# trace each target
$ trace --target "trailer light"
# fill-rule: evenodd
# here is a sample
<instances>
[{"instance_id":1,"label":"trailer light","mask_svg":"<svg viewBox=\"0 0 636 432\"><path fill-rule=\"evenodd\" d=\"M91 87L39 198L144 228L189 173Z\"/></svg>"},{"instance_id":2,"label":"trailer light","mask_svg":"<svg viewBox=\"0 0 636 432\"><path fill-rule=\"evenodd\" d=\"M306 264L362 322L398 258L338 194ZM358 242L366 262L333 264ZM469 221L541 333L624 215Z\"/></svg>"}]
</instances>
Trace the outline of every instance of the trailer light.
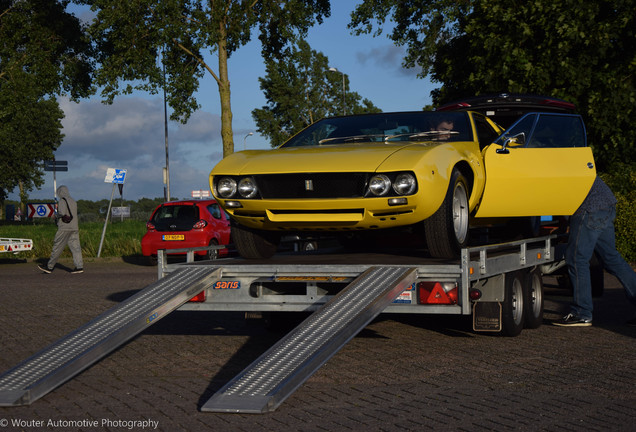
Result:
<instances>
[{"instance_id":1,"label":"trailer light","mask_svg":"<svg viewBox=\"0 0 636 432\"><path fill-rule=\"evenodd\" d=\"M458 291L457 284L452 282L446 282L442 283L438 282L421 282L417 284L418 292L418 302L421 304L457 304L458 300Z\"/></svg>"},{"instance_id":2,"label":"trailer light","mask_svg":"<svg viewBox=\"0 0 636 432\"><path fill-rule=\"evenodd\" d=\"M480 299L482 296L482 292L478 289L471 289L469 292L469 296L471 300L475 301Z\"/></svg>"},{"instance_id":3,"label":"trailer light","mask_svg":"<svg viewBox=\"0 0 636 432\"><path fill-rule=\"evenodd\" d=\"M189 302L204 302L206 298L205 291L201 291L200 293L190 299Z\"/></svg>"}]
</instances>

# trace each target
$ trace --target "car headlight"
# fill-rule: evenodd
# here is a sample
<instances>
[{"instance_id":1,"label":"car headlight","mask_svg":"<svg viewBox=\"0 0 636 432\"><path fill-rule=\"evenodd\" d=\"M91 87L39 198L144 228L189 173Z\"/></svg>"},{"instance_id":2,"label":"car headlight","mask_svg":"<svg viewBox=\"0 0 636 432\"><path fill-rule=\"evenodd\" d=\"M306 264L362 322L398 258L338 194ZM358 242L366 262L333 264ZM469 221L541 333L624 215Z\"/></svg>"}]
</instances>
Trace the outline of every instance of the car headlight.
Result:
<instances>
[{"instance_id":1,"label":"car headlight","mask_svg":"<svg viewBox=\"0 0 636 432\"><path fill-rule=\"evenodd\" d=\"M228 177L222 177L217 183L216 188L218 195L222 198L230 198L235 195L237 189L237 185L236 181L232 178Z\"/></svg>"},{"instance_id":2,"label":"car headlight","mask_svg":"<svg viewBox=\"0 0 636 432\"><path fill-rule=\"evenodd\" d=\"M244 198L252 198L256 196L258 192L256 185L252 177L245 177L239 181L238 186L238 191L240 195Z\"/></svg>"},{"instance_id":3,"label":"car headlight","mask_svg":"<svg viewBox=\"0 0 636 432\"><path fill-rule=\"evenodd\" d=\"M415 178L412 174L408 173L403 173L398 175L395 179L393 183L393 190L399 195L410 195L415 191L417 183Z\"/></svg>"},{"instance_id":4,"label":"car headlight","mask_svg":"<svg viewBox=\"0 0 636 432\"><path fill-rule=\"evenodd\" d=\"M368 188L371 193L376 196L382 196L387 194L391 186L391 181L386 175L382 174L376 174L370 179Z\"/></svg>"}]
</instances>

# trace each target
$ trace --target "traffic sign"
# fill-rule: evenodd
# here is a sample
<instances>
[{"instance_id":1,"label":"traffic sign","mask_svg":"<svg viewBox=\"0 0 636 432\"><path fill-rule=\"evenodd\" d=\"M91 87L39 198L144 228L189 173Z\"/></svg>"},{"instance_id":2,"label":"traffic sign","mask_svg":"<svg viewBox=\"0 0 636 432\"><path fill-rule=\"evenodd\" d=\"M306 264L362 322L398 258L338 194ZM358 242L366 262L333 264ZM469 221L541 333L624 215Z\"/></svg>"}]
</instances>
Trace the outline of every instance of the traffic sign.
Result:
<instances>
[{"instance_id":1,"label":"traffic sign","mask_svg":"<svg viewBox=\"0 0 636 432\"><path fill-rule=\"evenodd\" d=\"M108 168L105 179L105 183L120 184L124 184L127 170L126 169Z\"/></svg>"},{"instance_id":2,"label":"traffic sign","mask_svg":"<svg viewBox=\"0 0 636 432\"><path fill-rule=\"evenodd\" d=\"M210 197L210 195L211 195L209 190L193 190L191 193L192 197L195 198L203 198Z\"/></svg>"},{"instance_id":3,"label":"traffic sign","mask_svg":"<svg viewBox=\"0 0 636 432\"><path fill-rule=\"evenodd\" d=\"M27 205L27 216L29 219L36 218L52 217L54 214L54 204L42 203L31 203Z\"/></svg>"},{"instance_id":4,"label":"traffic sign","mask_svg":"<svg viewBox=\"0 0 636 432\"><path fill-rule=\"evenodd\" d=\"M67 161L46 160L48 161L44 161L44 170L47 171L59 172L64 171L68 171L68 161Z\"/></svg>"}]
</instances>

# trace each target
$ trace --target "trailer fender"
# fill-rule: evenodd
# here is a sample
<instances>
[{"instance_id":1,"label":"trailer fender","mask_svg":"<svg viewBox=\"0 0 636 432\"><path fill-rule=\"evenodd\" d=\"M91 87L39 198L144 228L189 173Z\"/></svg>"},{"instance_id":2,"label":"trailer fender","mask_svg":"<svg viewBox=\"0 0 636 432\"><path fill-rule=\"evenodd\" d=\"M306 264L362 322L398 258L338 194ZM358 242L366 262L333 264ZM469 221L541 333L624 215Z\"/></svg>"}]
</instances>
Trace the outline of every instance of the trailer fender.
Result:
<instances>
[{"instance_id":1,"label":"trailer fender","mask_svg":"<svg viewBox=\"0 0 636 432\"><path fill-rule=\"evenodd\" d=\"M481 297L476 301L483 302L501 302L504 300L505 292L505 274L500 274L487 278L476 281L473 285L473 289L478 289L481 293Z\"/></svg>"}]
</instances>

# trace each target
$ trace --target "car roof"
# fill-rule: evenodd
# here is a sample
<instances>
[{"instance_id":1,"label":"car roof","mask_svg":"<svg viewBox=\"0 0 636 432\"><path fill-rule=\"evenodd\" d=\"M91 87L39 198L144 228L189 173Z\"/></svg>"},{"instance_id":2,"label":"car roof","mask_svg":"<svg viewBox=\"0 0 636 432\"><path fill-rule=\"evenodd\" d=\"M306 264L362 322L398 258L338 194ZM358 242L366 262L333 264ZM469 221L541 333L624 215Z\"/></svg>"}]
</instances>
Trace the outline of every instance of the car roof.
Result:
<instances>
[{"instance_id":1,"label":"car roof","mask_svg":"<svg viewBox=\"0 0 636 432\"><path fill-rule=\"evenodd\" d=\"M158 206L179 205L193 205L198 204L207 205L216 203L216 199L193 199L189 200L169 201L163 203Z\"/></svg>"},{"instance_id":2,"label":"car roof","mask_svg":"<svg viewBox=\"0 0 636 432\"><path fill-rule=\"evenodd\" d=\"M476 111L490 118L496 123L505 128L507 128L523 115L530 112L575 113L576 109L575 105L569 102L559 99L553 97L529 94L517 94L501 93L499 94L484 95L466 98L444 104L436 109L436 111Z\"/></svg>"}]
</instances>

